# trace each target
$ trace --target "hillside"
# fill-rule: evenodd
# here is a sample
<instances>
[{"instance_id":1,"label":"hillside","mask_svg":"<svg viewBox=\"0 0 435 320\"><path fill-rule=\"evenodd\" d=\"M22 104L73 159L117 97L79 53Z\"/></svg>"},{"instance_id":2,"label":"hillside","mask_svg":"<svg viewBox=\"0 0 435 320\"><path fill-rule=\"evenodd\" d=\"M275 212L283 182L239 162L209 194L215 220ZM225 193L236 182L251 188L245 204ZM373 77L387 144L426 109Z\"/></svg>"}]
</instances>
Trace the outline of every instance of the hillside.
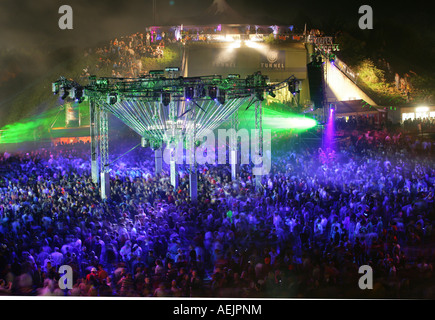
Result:
<instances>
[{"instance_id":1,"label":"hillside","mask_svg":"<svg viewBox=\"0 0 435 320\"><path fill-rule=\"evenodd\" d=\"M395 105L418 104L422 103L431 104L435 103L435 67L430 61L435 51L435 41L433 36L424 37L427 31L420 34L413 33L411 29L401 26L385 24L377 27L376 32L364 32L358 29L351 29L347 31L337 31L335 35L336 42L340 45L340 50L337 54L354 72L358 73L358 83L379 105Z\"/></svg>"}]
</instances>

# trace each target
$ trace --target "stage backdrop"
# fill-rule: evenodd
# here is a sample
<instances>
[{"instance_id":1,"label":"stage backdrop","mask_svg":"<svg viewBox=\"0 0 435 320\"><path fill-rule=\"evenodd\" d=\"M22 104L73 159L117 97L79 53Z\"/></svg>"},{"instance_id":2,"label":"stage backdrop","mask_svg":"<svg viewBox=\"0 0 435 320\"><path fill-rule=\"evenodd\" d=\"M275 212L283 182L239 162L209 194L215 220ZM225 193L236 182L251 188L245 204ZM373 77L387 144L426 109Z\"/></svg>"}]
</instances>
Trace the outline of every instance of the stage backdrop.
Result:
<instances>
[{"instance_id":1,"label":"stage backdrop","mask_svg":"<svg viewBox=\"0 0 435 320\"><path fill-rule=\"evenodd\" d=\"M239 74L241 78L251 75L255 72L259 71L263 74L268 76L271 82L279 82L293 75L302 81L301 102L305 101L310 99L307 71L308 56L307 51L303 43L287 43L279 46L275 45L268 46L265 44L260 48L251 48L242 44L239 48L231 48L229 44L225 43L218 43L214 44L204 43L189 43L187 49L187 76L191 77L209 75L221 75L225 77L229 74Z\"/></svg>"}]
</instances>

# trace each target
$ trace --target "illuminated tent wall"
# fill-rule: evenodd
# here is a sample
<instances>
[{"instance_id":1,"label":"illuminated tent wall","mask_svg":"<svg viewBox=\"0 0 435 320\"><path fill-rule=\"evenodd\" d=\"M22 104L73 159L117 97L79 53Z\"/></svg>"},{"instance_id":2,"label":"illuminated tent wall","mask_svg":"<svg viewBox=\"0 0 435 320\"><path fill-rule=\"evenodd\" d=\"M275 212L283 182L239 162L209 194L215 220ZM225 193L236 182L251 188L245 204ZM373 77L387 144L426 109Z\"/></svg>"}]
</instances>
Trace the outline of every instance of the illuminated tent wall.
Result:
<instances>
[{"instance_id":1,"label":"illuminated tent wall","mask_svg":"<svg viewBox=\"0 0 435 320\"><path fill-rule=\"evenodd\" d=\"M267 74L271 83L276 83L282 81L292 75L301 81L301 90L299 100L302 105L310 101L310 93L307 69L308 59L307 51L304 44L300 42L288 42L277 45L269 45L264 42L246 41L224 41L216 43L198 43L192 42L186 44L187 68L187 75L192 77L207 74L238 74L242 78L257 71Z\"/></svg>"}]
</instances>

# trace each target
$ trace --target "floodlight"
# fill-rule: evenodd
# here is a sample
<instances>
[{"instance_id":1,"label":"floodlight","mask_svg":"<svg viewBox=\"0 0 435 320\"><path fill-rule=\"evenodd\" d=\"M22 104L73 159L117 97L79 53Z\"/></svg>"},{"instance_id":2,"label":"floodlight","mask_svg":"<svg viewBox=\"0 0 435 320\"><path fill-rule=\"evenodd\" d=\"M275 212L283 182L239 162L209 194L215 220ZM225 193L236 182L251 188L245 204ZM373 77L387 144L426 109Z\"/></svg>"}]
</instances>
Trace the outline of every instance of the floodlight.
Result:
<instances>
[{"instance_id":1,"label":"floodlight","mask_svg":"<svg viewBox=\"0 0 435 320\"><path fill-rule=\"evenodd\" d=\"M425 112L429 111L429 108L426 106L420 106L415 108L416 112Z\"/></svg>"},{"instance_id":2,"label":"floodlight","mask_svg":"<svg viewBox=\"0 0 435 320\"><path fill-rule=\"evenodd\" d=\"M184 96L187 101L191 100L194 96L194 88L189 86L190 87L185 87L184 92Z\"/></svg>"},{"instance_id":3,"label":"floodlight","mask_svg":"<svg viewBox=\"0 0 435 320\"><path fill-rule=\"evenodd\" d=\"M225 104L226 98L226 94L224 90L218 90L217 100L221 105Z\"/></svg>"},{"instance_id":4,"label":"floodlight","mask_svg":"<svg viewBox=\"0 0 435 320\"><path fill-rule=\"evenodd\" d=\"M109 93L107 97L107 103L112 105L116 103L117 101L117 94L115 93Z\"/></svg>"},{"instance_id":5,"label":"floodlight","mask_svg":"<svg viewBox=\"0 0 435 320\"><path fill-rule=\"evenodd\" d=\"M61 99L64 100L68 97L70 93L69 92L67 88L64 87L61 89L62 93Z\"/></svg>"},{"instance_id":6,"label":"floodlight","mask_svg":"<svg viewBox=\"0 0 435 320\"><path fill-rule=\"evenodd\" d=\"M163 92L161 95L161 101L164 106L168 106L170 104L171 98L171 94L168 92Z\"/></svg>"},{"instance_id":7,"label":"floodlight","mask_svg":"<svg viewBox=\"0 0 435 320\"><path fill-rule=\"evenodd\" d=\"M57 83L52 83L52 91L54 94L58 94L59 90L59 84Z\"/></svg>"},{"instance_id":8,"label":"floodlight","mask_svg":"<svg viewBox=\"0 0 435 320\"><path fill-rule=\"evenodd\" d=\"M215 86L210 86L208 89L208 96L213 100L217 98L217 94L218 88Z\"/></svg>"}]
</instances>

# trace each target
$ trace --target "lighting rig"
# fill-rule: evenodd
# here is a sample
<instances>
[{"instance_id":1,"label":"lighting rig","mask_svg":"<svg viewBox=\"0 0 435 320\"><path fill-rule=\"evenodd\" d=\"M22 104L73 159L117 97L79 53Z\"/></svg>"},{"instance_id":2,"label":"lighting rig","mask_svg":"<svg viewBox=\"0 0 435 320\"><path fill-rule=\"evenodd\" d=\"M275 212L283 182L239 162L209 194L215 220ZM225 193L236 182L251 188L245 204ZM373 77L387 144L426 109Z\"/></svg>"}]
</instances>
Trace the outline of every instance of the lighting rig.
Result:
<instances>
[{"instance_id":1,"label":"lighting rig","mask_svg":"<svg viewBox=\"0 0 435 320\"><path fill-rule=\"evenodd\" d=\"M113 114L142 137L140 145L155 149L156 173L161 173L163 144L172 145L187 137L193 141L207 130L213 130L236 116L240 106L247 103L249 107L255 104L255 126L262 132L262 113L261 106L265 93L273 95L275 91L287 86L293 95L299 92L299 81L293 76L279 83L270 84L268 77L258 72L243 78L233 74L226 77L219 75L192 77L177 76L177 68L166 68L168 69L150 71L148 75L137 78L98 77L94 76L89 77L87 85L83 86L74 81L62 77L52 84L53 93L61 95L62 99L72 98L79 102L88 99L90 103L90 124L92 175L94 182L100 183L102 199L110 197L109 173L110 169L108 146L108 113ZM191 168L190 172L192 176L190 183L192 201L196 200L196 168ZM171 154L171 183L176 187L178 183L175 162Z\"/></svg>"}]
</instances>

